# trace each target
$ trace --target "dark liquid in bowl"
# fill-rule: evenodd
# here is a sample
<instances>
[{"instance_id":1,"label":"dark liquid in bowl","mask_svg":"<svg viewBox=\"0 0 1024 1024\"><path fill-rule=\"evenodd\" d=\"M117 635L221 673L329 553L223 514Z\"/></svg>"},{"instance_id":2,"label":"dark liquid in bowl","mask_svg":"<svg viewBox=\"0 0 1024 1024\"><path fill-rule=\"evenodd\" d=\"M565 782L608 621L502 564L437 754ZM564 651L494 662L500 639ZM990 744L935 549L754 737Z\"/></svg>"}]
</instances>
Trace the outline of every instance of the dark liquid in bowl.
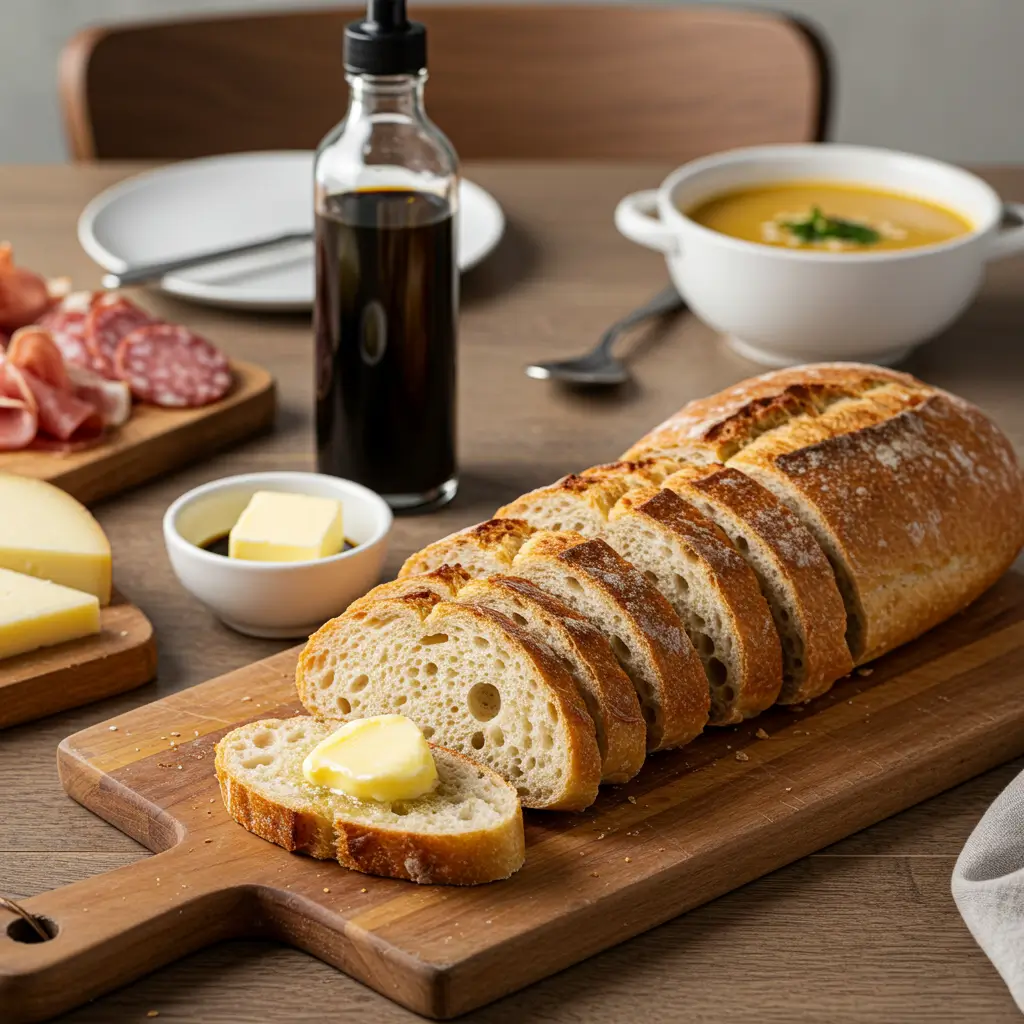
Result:
<instances>
[{"instance_id":1,"label":"dark liquid in bowl","mask_svg":"<svg viewBox=\"0 0 1024 1024\"><path fill-rule=\"evenodd\" d=\"M224 533L204 542L198 546L207 551L225 557L229 557L229 533ZM346 551L354 548L358 545L346 538L343 544L342 550Z\"/></svg>"}]
</instances>

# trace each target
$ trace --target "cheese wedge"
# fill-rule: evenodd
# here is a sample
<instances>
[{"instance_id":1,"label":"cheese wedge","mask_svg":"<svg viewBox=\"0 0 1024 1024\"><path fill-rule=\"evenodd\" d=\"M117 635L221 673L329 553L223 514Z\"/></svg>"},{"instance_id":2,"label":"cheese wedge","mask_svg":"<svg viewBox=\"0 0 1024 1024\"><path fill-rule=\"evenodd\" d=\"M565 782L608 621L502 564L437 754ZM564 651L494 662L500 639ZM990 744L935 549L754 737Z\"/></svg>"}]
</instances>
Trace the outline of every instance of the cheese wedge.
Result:
<instances>
[{"instance_id":1,"label":"cheese wedge","mask_svg":"<svg viewBox=\"0 0 1024 1024\"><path fill-rule=\"evenodd\" d=\"M111 588L111 555L109 542L95 519L81 504L65 492L47 482L0 472L0 567L54 582L96 596L102 606L109 603Z\"/></svg>"},{"instance_id":2,"label":"cheese wedge","mask_svg":"<svg viewBox=\"0 0 1024 1024\"><path fill-rule=\"evenodd\" d=\"M100 613L98 597L51 582L0 568L0 659L9 657L100 632Z\"/></svg>"}]
</instances>

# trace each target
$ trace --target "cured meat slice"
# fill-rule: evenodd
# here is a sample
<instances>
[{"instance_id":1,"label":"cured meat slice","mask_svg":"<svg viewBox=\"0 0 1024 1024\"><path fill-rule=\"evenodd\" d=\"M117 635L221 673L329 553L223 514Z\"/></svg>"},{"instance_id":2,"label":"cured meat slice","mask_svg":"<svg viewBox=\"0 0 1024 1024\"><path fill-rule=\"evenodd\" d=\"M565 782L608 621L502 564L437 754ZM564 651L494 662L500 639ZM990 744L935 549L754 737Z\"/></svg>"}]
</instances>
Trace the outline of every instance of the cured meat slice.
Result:
<instances>
[{"instance_id":1,"label":"cured meat slice","mask_svg":"<svg viewBox=\"0 0 1024 1024\"><path fill-rule=\"evenodd\" d=\"M74 393L80 398L91 403L101 411L106 426L120 426L130 418L132 407L132 395L127 384L120 380L109 380L86 368L75 366L69 366L68 373Z\"/></svg>"},{"instance_id":2,"label":"cured meat slice","mask_svg":"<svg viewBox=\"0 0 1024 1024\"><path fill-rule=\"evenodd\" d=\"M0 451L19 450L28 446L36 435L38 428L38 415L35 400L20 370L0 355Z\"/></svg>"},{"instance_id":3,"label":"cured meat slice","mask_svg":"<svg viewBox=\"0 0 1024 1024\"><path fill-rule=\"evenodd\" d=\"M9 242L0 243L0 330L9 333L21 327L33 324L50 306L53 301L48 290L47 283L40 275L14 264L12 247Z\"/></svg>"},{"instance_id":4,"label":"cured meat slice","mask_svg":"<svg viewBox=\"0 0 1024 1024\"><path fill-rule=\"evenodd\" d=\"M139 327L121 341L116 352L115 367L119 376L128 383L136 398L164 407L191 407L205 405L218 400L228 393L232 385L232 375L228 358L210 342L185 327L162 323Z\"/></svg>"},{"instance_id":5,"label":"cured meat slice","mask_svg":"<svg viewBox=\"0 0 1024 1024\"><path fill-rule=\"evenodd\" d=\"M84 401L69 390L54 387L26 369L22 375L33 396L38 412L38 429L61 441L69 441L80 432L89 435L102 432L103 418L98 408L90 402Z\"/></svg>"},{"instance_id":6,"label":"cured meat slice","mask_svg":"<svg viewBox=\"0 0 1024 1024\"><path fill-rule=\"evenodd\" d=\"M11 338L6 351L7 359L21 370L32 374L52 387L64 391L71 391L71 385L62 354L48 330L38 325L18 329Z\"/></svg>"},{"instance_id":7,"label":"cured meat slice","mask_svg":"<svg viewBox=\"0 0 1024 1024\"><path fill-rule=\"evenodd\" d=\"M93 360L92 368L103 376L112 379L117 379L114 363L115 353L121 340L138 327L156 323L152 317L129 301L116 295L98 297L87 314L85 334L85 342Z\"/></svg>"},{"instance_id":8,"label":"cured meat slice","mask_svg":"<svg viewBox=\"0 0 1024 1024\"><path fill-rule=\"evenodd\" d=\"M87 311L61 307L47 312L39 321L39 325L49 331L55 343L60 350L66 364L70 366L79 366L91 368L93 364L93 358L86 343Z\"/></svg>"}]
</instances>

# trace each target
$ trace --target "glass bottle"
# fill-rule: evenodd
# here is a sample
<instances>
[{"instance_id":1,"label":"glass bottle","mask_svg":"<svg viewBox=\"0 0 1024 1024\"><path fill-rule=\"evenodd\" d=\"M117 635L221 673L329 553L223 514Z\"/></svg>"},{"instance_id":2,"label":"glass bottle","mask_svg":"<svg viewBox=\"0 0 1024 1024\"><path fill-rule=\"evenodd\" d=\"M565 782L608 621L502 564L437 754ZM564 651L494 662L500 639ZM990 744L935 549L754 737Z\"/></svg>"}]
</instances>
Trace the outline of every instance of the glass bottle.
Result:
<instances>
[{"instance_id":1,"label":"glass bottle","mask_svg":"<svg viewBox=\"0 0 1024 1024\"><path fill-rule=\"evenodd\" d=\"M366 20L347 26L344 61L351 95L345 119L322 141L315 160L316 243L316 298L315 302L317 455L319 471L356 480L381 494L397 512L447 503L456 493L456 344L458 301L456 218L458 203L458 161L450 142L426 116L422 99L426 80L426 35L422 26L406 20L404 0L369 0Z\"/></svg>"}]
</instances>

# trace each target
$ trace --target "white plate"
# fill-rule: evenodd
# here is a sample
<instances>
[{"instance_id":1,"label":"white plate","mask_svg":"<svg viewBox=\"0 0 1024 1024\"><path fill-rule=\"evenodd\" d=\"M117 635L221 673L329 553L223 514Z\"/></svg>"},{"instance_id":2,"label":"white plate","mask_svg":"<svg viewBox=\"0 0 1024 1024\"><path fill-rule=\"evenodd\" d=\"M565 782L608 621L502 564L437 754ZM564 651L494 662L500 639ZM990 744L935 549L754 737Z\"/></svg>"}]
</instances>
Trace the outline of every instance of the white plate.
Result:
<instances>
[{"instance_id":1,"label":"white plate","mask_svg":"<svg viewBox=\"0 0 1024 1024\"><path fill-rule=\"evenodd\" d=\"M156 262L292 231L313 231L313 154L304 150L226 155L181 162L135 176L101 193L88 204L78 220L78 239L88 255L108 271L121 272L128 266ZM166 292L207 304L258 310L298 310L312 307L314 284L311 242L301 242L271 251L239 257L166 276L159 285ZM465 180L461 183L457 247L460 269L476 266L500 242L506 222L498 202L481 187Z\"/></svg>"}]
</instances>

